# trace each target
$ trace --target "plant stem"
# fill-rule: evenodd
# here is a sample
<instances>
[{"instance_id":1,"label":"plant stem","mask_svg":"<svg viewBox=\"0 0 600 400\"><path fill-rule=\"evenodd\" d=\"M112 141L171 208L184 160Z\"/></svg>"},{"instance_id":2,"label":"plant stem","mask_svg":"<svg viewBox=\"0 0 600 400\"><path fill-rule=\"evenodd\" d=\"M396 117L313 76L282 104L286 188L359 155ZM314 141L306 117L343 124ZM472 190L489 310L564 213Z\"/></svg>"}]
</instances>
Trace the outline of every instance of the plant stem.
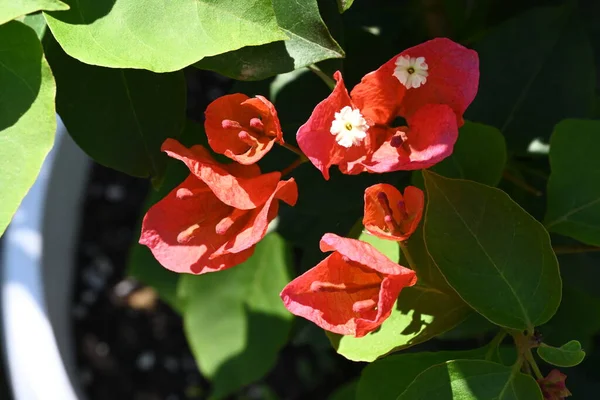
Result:
<instances>
[{"instance_id":1,"label":"plant stem","mask_svg":"<svg viewBox=\"0 0 600 400\"><path fill-rule=\"evenodd\" d=\"M535 375L536 379L543 379L543 376L532 354L531 349L528 349L525 353L525 358L533 370Z\"/></svg>"},{"instance_id":2,"label":"plant stem","mask_svg":"<svg viewBox=\"0 0 600 400\"><path fill-rule=\"evenodd\" d=\"M294 146L287 143L282 143L284 144L280 144L280 145L288 150L293 152L305 159L306 159L306 157L302 151L298 148Z\"/></svg>"},{"instance_id":3,"label":"plant stem","mask_svg":"<svg viewBox=\"0 0 600 400\"><path fill-rule=\"evenodd\" d=\"M529 166L522 162L518 161L512 161L512 163L516 169L530 174L538 177L547 181L549 177L547 173L541 170L529 167Z\"/></svg>"},{"instance_id":4,"label":"plant stem","mask_svg":"<svg viewBox=\"0 0 600 400\"><path fill-rule=\"evenodd\" d=\"M492 339L492 340L489 344L490 347L486 353L485 357L485 361L486 360L490 361L492 357L494 352L498 347L505 337L507 333L506 331L502 330Z\"/></svg>"},{"instance_id":5,"label":"plant stem","mask_svg":"<svg viewBox=\"0 0 600 400\"><path fill-rule=\"evenodd\" d=\"M409 267L413 270L415 270L416 263L414 261L406 245L401 240L399 243L400 250L401 248L402 253L406 259L407 263L408 261Z\"/></svg>"},{"instance_id":6,"label":"plant stem","mask_svg":"<svg viewBox=\"0 0 600 400\"><path fill-rule=\"evenodd\" d=\"M591 252L600 252L600 247L580 245L571 245L569 246L553 246L554 253L558 255L561 254L571 254Z\"/></svg>"},{"instance_id":7,"label":"plant stem","mask_svg":"<svg viewBox=\"0 0 600 400\"><path fill-rule=\"evenodd\" d=\"M305 156L300 156L288 166L281 171L281 175L284 176L288 175L290 173L296 168L300 165L308 160Z\"/></svg>"},{"instance_id":8,"label":"plant stem","mask_svg":"<svg viewBox=\"0 0 600 400\"><path fill-rule=\"evenodd\" d=\"M536 196L542 196L543 193L520 178L510 173L509 171L505 170L503 173L503 179L507 180L523 190Z\"/></svg>"},{"instance_id":9,"label":"plant stem","mask_svg":"<svg viewBox=\"0 0 600 400\"><path fill-rule=\"evenodd\" d=\"M335 88L336 84L335 80L334 80L326 74L318 67L314 64L312 64L307 66L307 68L317 75L318 77L322 79L325 84L332 90Z\"/></svg>"},{"instance_id":10,"label":"plant stem","mask_svg":"<svg viewBox=\"0 0 600 400\"><path fill-rule=\"evenodd\" d=\"M542 379L543 377L532 354L531 350L532 346L532 341L531 343L532 335L532 331L526 336L520 331L509 331L513 337L515 345L517 348L518 359L517 362L521 362L525 361L530 366L534 373L536 379Z\"/></svg>"}]
</instances>

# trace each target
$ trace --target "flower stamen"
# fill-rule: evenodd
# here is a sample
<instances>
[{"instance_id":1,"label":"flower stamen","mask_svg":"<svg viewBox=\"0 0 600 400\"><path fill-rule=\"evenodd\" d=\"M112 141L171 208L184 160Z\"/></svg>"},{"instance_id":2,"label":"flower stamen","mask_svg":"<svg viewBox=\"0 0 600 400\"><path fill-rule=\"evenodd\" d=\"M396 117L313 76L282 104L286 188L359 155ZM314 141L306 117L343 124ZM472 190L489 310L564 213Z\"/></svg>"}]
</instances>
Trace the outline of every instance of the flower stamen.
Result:
<instances>
[{"instance_id":1,"label":"flower stamen","mask_svg":"<svg viewBox=\"0 0 600 400\"><path fill-rule=\"evenodd\" d=\"M368 284L342 283L337 284L328 282L315 281L310 284L310 292L335 292L339 291L348 292L355 292L368 289L375 289L379 288L381 284L380 282L376 282Z\"/></svg>"},{"instance_id":2,"label":"flower stamen","mask_svg":"<svg viewBox=\"0 0 600 400\"><path fill-rule=\"evenodd\" d=\"M177 235L177 242L180 244L184 244L188 243L191 239L195 237L196 230L197 231L200 227L201 226L198 223L194 224L182 231Z\"/></svg>"},{"instance_id":3,"label":"flower stamen","mask_svg":"<svg viewBox=\"0 0 600 400\"><path fill-rule=\"evenodd\" d=\"M243 129L243 128L239 122L237 121L227 119L223 119L225 120L222 120L221 124L224 129Z\"/></svg>"},{"instance_id":4,"label":"flower stamen","mask_svg":"<svg viewBox=\"0 0 600 400\"><path fill-rule=\"evenodd\" d=\"M238 134L238 138L246 144L252 147L256 146L258 141L257 140L254 136L250 135L247 131L241 130Z\"/></svg>"},{"instance_id":5,"label":"flower stamen","mask_svg":"<svg viewBox=\"0 0 600 400\"><path fill-rule=\"evenodd\" d=\"M387 231L393 234L400 232L400 227L395 220L393 216L393 212L390 206L388 196L383 192L379 192L377 195L377 199L380 207L383 212L384 216L384 221L386 225Z\"/></svg>"},{"instance_id":6,"label":"flower stamen","mask_svg":"<svg viewBox=\"0 0 600 400\"><path fill-rule=\"evenodd\" d=\"M262 121L258 118L252 118L249 122L251 128L256 131L262 133L263 133L264 129L264 125Z\"/></svg>"}]
</instances>

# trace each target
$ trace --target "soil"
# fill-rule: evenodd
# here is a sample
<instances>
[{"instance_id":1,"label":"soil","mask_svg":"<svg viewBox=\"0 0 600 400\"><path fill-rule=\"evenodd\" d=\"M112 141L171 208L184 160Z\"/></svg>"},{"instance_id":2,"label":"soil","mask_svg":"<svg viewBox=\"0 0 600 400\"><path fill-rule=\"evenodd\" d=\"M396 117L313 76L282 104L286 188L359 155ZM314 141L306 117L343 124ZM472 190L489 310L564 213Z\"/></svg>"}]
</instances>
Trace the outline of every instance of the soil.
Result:
<instances>
[{"instance_id":1,"label":"soil","mask_svg":"<svg viewBox=\"0 0 600 400\"><path fill-rule=\"evenodd\" d=\"M80 382L89 400L166 400L205 399L210 391L210 384L200 374L186 341L180 316L156 297L152 291L126 275L127 259L130 247L137 239L139 234L137 225L140 211L149 189L148 180L131 177L96 164L92 169L84 203L77 257L76 285L72 308ZM268 399L273 393L280 399L324 399L339 386L357 376L363 365L350 362L335 354L329 345L315 346L313 339L302 341L301 334L281 352L277 365L264 380L248 386L232 397L238 399ZM228 90L229 80L207 72L191 70L186 72L188 79L188 116L198 120L208 103ZM300 330L326 341L322 333L301 322Z\"/></svg>"}]
</instances>

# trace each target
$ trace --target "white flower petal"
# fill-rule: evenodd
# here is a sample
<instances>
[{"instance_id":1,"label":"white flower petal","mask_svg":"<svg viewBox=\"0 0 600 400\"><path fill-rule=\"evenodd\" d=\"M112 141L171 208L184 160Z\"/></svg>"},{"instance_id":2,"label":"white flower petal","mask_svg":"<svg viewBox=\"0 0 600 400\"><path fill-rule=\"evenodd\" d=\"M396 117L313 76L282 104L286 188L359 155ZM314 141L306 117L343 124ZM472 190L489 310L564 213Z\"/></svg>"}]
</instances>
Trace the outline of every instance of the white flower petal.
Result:
<instances>
[{"instance_id":1,"label":"white flower petal","mask_svg":"<svg viewBox=\"0 0 600 400\"><path fill-rule=\"evenodd\" d=\"M366 131L370 128L359 109L353 109L348 106L346 106L334 114L334 119L331 124L330 133L335 136L336 142L341 146L348 148L354 145L359 145L366 136Z\"/></svg>"},{"instance_id":2,"label":"white flower petal","mask_svg":"<svg viewBox=\"0 0 600 400\"><path fill-rule=\"evenodd\" d=\"M393 74L399 81L403 85L408 89L417 88L425 84L427 80L428 72L428 67L424 57L419 57L399 56L395 62L396 67L394 70Z\"/></svg>"}]
</instances>

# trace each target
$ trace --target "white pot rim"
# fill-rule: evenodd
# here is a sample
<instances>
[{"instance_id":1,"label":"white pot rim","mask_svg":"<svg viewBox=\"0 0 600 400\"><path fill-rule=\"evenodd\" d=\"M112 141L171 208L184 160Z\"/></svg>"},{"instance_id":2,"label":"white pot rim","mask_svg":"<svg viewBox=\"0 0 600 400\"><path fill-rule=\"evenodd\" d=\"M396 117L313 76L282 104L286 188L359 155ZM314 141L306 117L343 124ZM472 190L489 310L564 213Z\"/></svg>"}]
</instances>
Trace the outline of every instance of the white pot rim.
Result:
<instances>
[{"instance_id":1,"label":"white pot rim","mask_svg":"<svg viewBox=\"0 0 600 400\"><path fill-rule=\"evenodd\" d=\"M74 353L71 337L70 310L71 288L67 287L72 281L74 270L74 249L76 244L80 205L87 179L90 162L67 134L61 121L57 117L58 127L54 147L45 160L39 176L20 206L3 238L3 250L1 254L2 276L0 287L3 333L3 344L14 400L39 400L47 399L74 400L81 399L81 393L72 376L75 372ZM56 222L56 218L61 218L62 226L50 226ZM56 285L62 281L62 289Z\"/></svg>"}]
</instances>

